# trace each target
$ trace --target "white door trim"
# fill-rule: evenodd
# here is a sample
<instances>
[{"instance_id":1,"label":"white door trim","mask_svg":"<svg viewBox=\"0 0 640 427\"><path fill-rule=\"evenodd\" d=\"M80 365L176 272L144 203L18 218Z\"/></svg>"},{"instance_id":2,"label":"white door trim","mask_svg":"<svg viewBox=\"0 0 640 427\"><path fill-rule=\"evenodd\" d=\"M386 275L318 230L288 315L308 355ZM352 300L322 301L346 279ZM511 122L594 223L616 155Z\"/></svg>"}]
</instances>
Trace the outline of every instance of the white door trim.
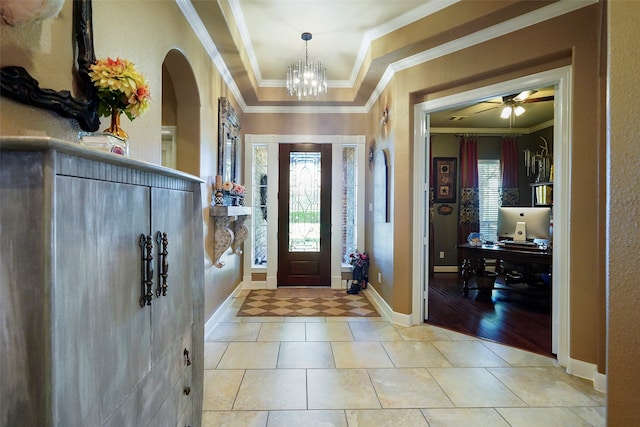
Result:
<instances>
[{"instance_id":1,"label":"white door trim","mask_svg":"<svg viewBox=\"0 0 640 427\"><path fill-rule=\"evenodd\" d=\"M252 192L252 179L253 167L252 162L253 144L268 145L268 168L269 184L267 190L267 208L269 213L269 222L276 225L278 219L277 192L279 175L278 166L278 145L303 143L326 144L332 144L332 177L331 248L331 287L335 289L343 288L341 245L342 227L341 223L343 205L340 197L342 184L342 145L353 145L357 146L358 182L358 202L359 208L357 218L358 229L362 230L358 235L358 248L364 248L364 219L366 151L365 147L366 139L365 135L296 135L274 134L246 134L244 138L246 152L245 161L244 180L250 200ZM259 286L251 282L252 264L251 235L245 241L243 282L249 286ZM269 256L267 260L266 273L267 271L266 288L275 289L277 285L277 256ZM269 254L277 254L277 227L268 227L267 245Z\"/></svg>"},{"instance_id":2,"label":"white door trim","mask_svg":"<svg viewBox=\"0 0 640 427\"><path fill-rule=\"evenodd\" d=\"M570 325L569 320L570 271L568 263L560 261L570 259L570 179L572 140L571 135L571 87L572 69L570 65L556 69L421 103L414 106L414 193L414 211L413 226L415 231L413 244L414 282L411 324L422 324L426 315L426 301L428 281L428 189L429 165L426 156L429 151L429 134L428 113L453 108L477 100L486 99L506 93L555 85L554 133L554 241L552 275L553 290L552 327L553 350L562 366L566 366L569 360Z\"/></svg>"}]
</instances>

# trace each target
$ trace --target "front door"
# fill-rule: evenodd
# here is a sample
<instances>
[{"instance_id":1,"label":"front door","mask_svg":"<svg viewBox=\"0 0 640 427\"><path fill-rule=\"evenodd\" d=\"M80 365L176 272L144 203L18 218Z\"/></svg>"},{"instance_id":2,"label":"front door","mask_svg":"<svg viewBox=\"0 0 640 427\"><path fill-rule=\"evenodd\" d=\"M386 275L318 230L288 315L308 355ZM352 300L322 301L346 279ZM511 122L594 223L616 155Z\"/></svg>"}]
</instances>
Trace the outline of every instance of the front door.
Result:
<instances>
[{"instance_id":1,"label":"front door","mask_svg":"<svg viewBox=\"0 0 640 427\"><path fill-rule=\"evenodd\" d=\"M331 144L281 144L279 150L279 180L278 219L278 285L307 285L330 286L331 202Z\"/></svg>"}]
</instances>

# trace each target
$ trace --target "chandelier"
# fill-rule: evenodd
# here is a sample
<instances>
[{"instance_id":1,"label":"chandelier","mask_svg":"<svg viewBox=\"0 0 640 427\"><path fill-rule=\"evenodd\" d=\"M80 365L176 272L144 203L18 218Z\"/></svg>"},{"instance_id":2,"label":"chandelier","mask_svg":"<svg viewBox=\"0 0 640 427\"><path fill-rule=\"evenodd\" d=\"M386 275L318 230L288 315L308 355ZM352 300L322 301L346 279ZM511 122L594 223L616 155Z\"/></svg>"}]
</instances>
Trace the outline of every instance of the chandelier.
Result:
<instances>
[{"instance_id":1,"label":"chandelier","mask_svg":"<svg viewBox=\"0 0 640 427\"><path fill-rule=\"evenodd\" d=\"M318 61L314 62L309 60L308 49L308 41L312 39L312 33L305 32L300 36L305 42L305 59L297 61L289 66L287 70L286 86L290 96L297 96L299 99L311 97L318 99L320 94L327 92L327 84L326 69L322 63Z\"/></svg>"}]
</instances>

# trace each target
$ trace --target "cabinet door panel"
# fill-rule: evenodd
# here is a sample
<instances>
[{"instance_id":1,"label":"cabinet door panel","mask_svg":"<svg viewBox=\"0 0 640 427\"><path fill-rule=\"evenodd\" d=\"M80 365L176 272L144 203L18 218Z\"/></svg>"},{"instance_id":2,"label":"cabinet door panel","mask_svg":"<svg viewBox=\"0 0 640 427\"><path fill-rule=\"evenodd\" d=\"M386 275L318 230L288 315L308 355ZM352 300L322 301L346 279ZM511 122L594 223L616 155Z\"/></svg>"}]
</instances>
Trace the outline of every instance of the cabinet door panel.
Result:
<instances>
[{"instance_id":1,"label":"cabinet door panel","mask_svg":"<svg viewBox=\"0 0 640 427\"><path fill-rule=\"evenodd\" d=\"M194 219L191 209L193 205L193 194L189 192L152 188L152 217L151 228L154 239L158 232L166 233L168 241L167 252L168 276L167 281L168 285L166 296L155 297L155 291L160 281L160 263L155 263L157 282L154 286L154 298L152 306L152 358L154 362L159 359L175 340L180 338L184 331L185 325L192 324L191 295L191 274L190 267L193 261L194 252ZM158 258L158 249L162 246L157 244L154 257Z\"/></svg>"},{"instance_id":2,"label":"cabinet door panel","mask_svg":"<svg viewBox=\"0 0 640 427\"><path fill-rule=\"evenodd\" d=\"M69 177L57 177L56 182L56 219L55 242L57 257L55 266L54 361L54 390L56 425L101 425L109 414L115 410L150 369L151 317L150 306L140 307L142 259L139 243L140 235L149 233L150 192L148 188L137 186Z\"/></svg>"}]
</instances>

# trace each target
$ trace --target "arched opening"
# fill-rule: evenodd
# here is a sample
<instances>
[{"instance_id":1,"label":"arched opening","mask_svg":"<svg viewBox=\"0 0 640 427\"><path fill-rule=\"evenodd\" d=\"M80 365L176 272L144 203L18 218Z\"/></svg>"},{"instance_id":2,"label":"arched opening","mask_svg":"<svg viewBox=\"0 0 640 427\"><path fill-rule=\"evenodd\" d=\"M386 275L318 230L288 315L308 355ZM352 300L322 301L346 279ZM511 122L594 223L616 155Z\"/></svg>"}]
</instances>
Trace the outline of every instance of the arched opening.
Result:
<instances>
[{"instance_id":1,"label":"arched opening","mask_svg":"<svg viewBox=\"0 0 640 427\"><path fill-rule=\"evenodd\" d=\"M200 100L194 73L185 56L179 51L174 49L168 52L164 60L162 68L162 87L163 165L200 177Z\"/></svg>"}]
</instances>

